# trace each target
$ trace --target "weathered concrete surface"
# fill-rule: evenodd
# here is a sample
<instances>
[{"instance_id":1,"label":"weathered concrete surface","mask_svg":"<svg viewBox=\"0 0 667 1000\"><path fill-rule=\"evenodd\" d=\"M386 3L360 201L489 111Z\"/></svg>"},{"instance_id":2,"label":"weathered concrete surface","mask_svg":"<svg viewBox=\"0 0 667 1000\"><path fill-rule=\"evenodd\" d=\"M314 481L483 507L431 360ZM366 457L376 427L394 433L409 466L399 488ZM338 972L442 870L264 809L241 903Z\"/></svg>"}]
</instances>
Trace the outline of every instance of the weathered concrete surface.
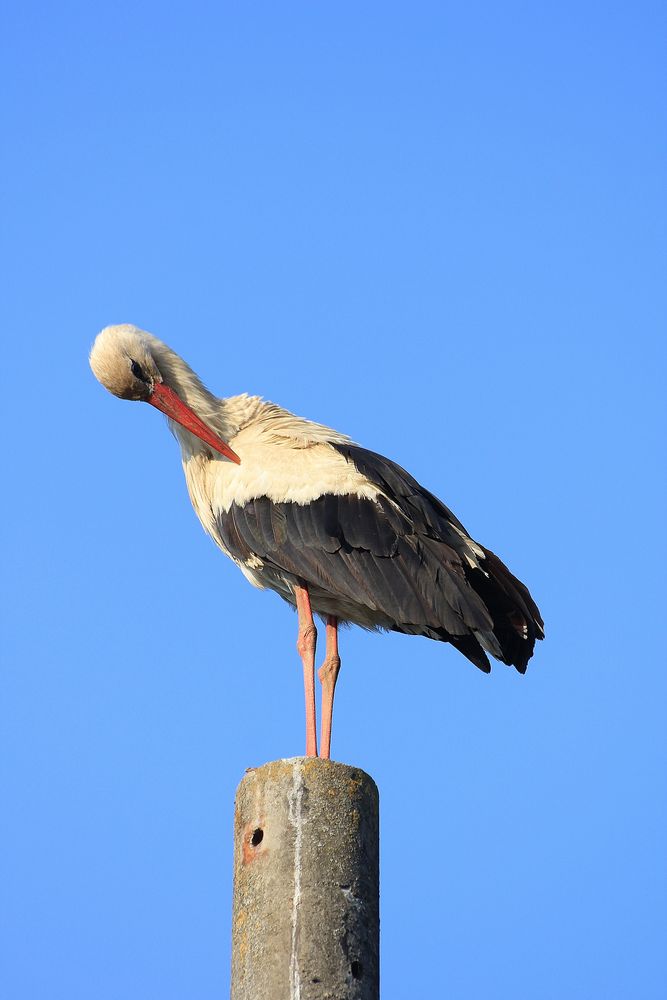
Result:
<instances>
[{"instance_id":1,"label":"weathered concrete surface","mask_svg":"<svg viewBox=\"0 0 667 1000\"><path fill-rule=\"evenodd\" d=\"M379 811L377 787L369 776L355 767L317 758L294 758L273 762L247 772L237 791L235 820L234 887L232 946L232 1000L379 1000Z\"/></svg>"}]
</instances>

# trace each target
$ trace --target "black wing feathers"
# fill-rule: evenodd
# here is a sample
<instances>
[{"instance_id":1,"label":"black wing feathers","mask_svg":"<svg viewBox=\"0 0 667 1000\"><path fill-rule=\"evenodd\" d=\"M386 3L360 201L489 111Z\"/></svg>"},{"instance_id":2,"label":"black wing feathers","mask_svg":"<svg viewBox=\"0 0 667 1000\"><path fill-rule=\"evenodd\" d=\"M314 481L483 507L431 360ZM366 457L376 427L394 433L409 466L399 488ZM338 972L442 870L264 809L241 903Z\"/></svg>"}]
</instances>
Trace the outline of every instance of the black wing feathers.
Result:
<instances>
[{"instance_id":1,"label":"black wing feathers","mask_svg":"<svg viewBox=\"0 0 667 1000\"><path fill-rule=\"evenodd\" d=\"M420 486L407 472L383 457L356 446L333 444L334 448L381 491L375 501L352 495L325 494L305 504L272 502L266 495L232 507L217 519L221 537L230 552L243 562L254 554L275 568L326 590L332 595L382 614L394 630L449 641L482 670L490 670L485 651L524 672L536 639L543 636L542 619L527 589L494 554L482 548L484 559L458 519L438 499Z\"/></svg>"},{"instance_id":2,"label":"black wing feathers","mask_svg":"<svg viewBox=\"0 0 667 1000\"><path fill-rule=\"evenodd\" d=\"M398 465L368 450L351 445L333 445L351 462L373 482L390 493L411 520L415 533L421 537L421 552L430 547L432 560L420 558L420 565L432 564L434 558L439 564L435 570L436 590L444 594L447 603L473 630L473 635L457 637L459 630L451 630L449 640L482 669L489 666L481 646L498 658L524 672L533 651L535 641L544 637L543 622L539 611L528 590L494 553L480 546L486 558L479 560L480 570L470 565L465 553L470 537L461 523L445 505ZM478 618L479 606L470 591L482 602L487 619L485 624Z\"/></svg>"}]
</instances>

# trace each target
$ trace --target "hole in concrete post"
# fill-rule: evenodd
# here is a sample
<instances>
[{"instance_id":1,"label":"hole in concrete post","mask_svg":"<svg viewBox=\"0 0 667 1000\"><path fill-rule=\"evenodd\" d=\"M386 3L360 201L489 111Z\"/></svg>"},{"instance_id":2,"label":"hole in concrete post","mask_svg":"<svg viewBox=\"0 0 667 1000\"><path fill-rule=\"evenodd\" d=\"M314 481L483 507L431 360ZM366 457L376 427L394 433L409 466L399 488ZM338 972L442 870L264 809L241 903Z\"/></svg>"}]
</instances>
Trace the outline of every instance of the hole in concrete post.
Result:
<instances>
[{"instance_id":1,"label":"hole in concrete post","mask_svg":"<svg viewBox=\"0 0 667 1000\"><path fill-rule=\"evenodd\" d=\"M362 963L357 960L353 960L351 964L351 973L354 979L362 979L363 970Z\"/></svg>"},{"instance_id":2,"label":"hole in concrete post","mask_svg":"<svg viewBox=\"0 0 667 1000\"><path fill-rule=\"evenodd\" d=\"M251 843L253 847L256 847L262 842L264 834L263 830L260 828L256 828L253 832L251 838Z\"/></svg>"}]
</instances>

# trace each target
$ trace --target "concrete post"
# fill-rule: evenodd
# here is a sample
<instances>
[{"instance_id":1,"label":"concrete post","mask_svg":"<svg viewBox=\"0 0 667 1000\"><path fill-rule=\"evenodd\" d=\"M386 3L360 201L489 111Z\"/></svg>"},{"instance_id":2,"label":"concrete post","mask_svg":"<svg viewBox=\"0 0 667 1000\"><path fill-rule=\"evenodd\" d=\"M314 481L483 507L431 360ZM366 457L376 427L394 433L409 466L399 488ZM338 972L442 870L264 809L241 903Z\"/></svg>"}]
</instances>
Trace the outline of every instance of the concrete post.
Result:
<instances>
[{"instance_id":1,"label":"concrete post","mask_svg":"<svg viewBox=\"0 0 667 1000\"><path fill-rule=\"evenodd\" d=\"M235 817L234 886L232 942L232 1000L379 1000L379 820L377 787L369 776L355 767L317 758L294 758L273 762L247 772L237 791Z\"/></svg>"}]
</instances>

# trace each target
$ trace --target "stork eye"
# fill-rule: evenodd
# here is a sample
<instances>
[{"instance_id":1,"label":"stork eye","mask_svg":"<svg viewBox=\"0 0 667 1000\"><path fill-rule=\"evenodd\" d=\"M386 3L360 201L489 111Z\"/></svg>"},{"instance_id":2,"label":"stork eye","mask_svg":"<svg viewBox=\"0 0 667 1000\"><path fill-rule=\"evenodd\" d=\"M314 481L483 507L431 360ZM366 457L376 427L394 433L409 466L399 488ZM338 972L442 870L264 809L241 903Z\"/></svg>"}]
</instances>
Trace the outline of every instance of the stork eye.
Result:
<instances>
[{"instance_id":1,"label":"stork eye","mask_svg":"<svg viewBox=\"0 0 667 1000\"><path fill-rule=\"evenodd\" d=\"M146 374L141 366L135 361L131 359L131 369L132 373L135 377L141 381L146 382L148 381Z\"/></svg>"}]
</instances>

